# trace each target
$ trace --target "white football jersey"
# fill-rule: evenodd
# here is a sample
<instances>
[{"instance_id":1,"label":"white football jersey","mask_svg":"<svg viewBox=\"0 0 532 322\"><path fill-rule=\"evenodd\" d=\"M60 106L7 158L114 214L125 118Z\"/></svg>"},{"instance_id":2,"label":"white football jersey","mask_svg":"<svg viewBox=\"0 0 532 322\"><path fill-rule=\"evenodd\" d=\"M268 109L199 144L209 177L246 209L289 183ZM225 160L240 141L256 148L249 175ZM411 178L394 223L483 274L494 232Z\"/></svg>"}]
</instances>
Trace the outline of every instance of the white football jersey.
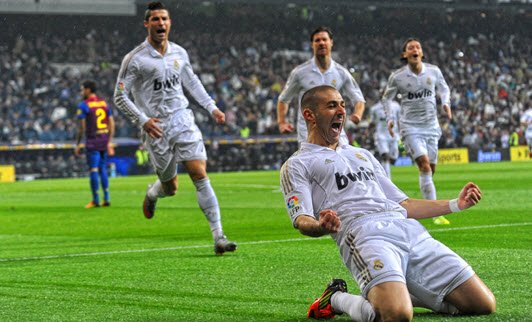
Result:
<instances>
[{"instance_id":1,"label":"white football jersey","mask_svg":"<svg viewBox=\"0 0 532 322\"><path fill-rule=\"evenodd\" d=\"M293 223L298 216L305 215L312 216L318 220L320 210L331 209L336 211L342 223L342 229L340 233L332 236L338 241L349 226L350 222L361 216L391 212L400 213L406 218L407 212L399 203L409 198L388 179L382 166L368 150L347 145L340 146L335 150L303 141L299 150L292 155L282 166L280 174L280 182L288 213Z\"/></svg>"},{"instance_id":2,"label":"white football jersey","mask_svg":"<svg viewBox=\"0 0 532 322\"><path fill-rule=\"evenodd\" d=\"M528 124L526 131L526 134L527 138L532 136L532 109L527 109L522 115L520 121L522 123Z\"/></svg>"},{"instance_id":3,"label":"white football jersey","mask_svg":"<svg viewBox=\"0 0 532 322\"><path fill-rule=\"evenodd\" d=\"M134 124L141 126L151 118L158 118L164 121L174 114L177 110L186 109L189 103L183 92L183 86L200 105L211 113L216 107L214 100L209 96L199 79L193 72L186 50L177 44L169 42L166 52L163 56L146 41L127 54L124 58L120 69L114 94L114 100L116 107L130 119Z\"/></svg>"},{"instance_id":4,"label":"white football jersey","mask_svg":"<svg viewBox=\"0 0 532 322\"><path fill-rule=\"evenodd\" d=\"M332 60L329 69L323 73L320 70L313 58L293 69L279 97L279 100L288 104L295 99L297 99L297 127L298 139L299 143L307 141L307 127L301 112L300 103L302 96L307 90L320 85L329 85L335 87L342 95L347 104L355 104L358 102L365 102L363 95L356 81L346 68ZM342 130L341 139L342 144L349 144L344 130Z\"/></svg>"},{"instance_id":5,"label":"white football jersey","mask_svg":"<svg viewBox=\"0 0 532 322\"><path fill-rule=\"evenodd\" d=\"M440 96L442 103L450 106L450 90L440 70L437 66L423 62L420 74L413 73L407 65L393 72L389 78L388 83L383 96L383 102L387 114L390 100L395 99L398 93L401 97L401 115L399 121L401 127L400 131L402 136L412 134L441 135L441 131L438 120L438 113L436 101L436 93Z\"/></svg>"},{"instance_id":6,"label":"white football jersey","mask_svg":"<svg viewBox=\"0 0 532 322\"><path fill-rule=\"evenodd\" d=\"M380 138L387 139L391 139L387 126L387 116L382 102L378 102L370 108L370 117L371 123L375 123L375 136ZM390 115L390 119L394 120L394 125L393 129L394 133L394 138L398 140L399 134L399 130L398 121L400 117L401 107L397 101L393 100L389 102Z\"/></svg>"}]
</instances>

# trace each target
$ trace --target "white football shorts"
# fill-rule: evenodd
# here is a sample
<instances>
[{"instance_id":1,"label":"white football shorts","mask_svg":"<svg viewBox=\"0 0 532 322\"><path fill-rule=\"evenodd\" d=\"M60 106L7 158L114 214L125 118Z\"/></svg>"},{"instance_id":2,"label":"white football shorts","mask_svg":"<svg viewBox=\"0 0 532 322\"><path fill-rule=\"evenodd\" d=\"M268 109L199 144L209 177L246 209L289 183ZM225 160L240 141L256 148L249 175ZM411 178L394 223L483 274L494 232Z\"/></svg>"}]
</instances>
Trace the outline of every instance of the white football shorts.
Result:
<instances>
[{"instance_id":1,"label":"white football shorts","mask_svg":"<svg viewBox=\"0 0 532 322\"><path fill-rule=\"evenodd\" d=\"M528 128L525 133L525 137L529 147L532 147L532 130L528 130Z\"/></svg>"},{"instance_id":2,"label":"white football shorts","mask_svg":"<svg viewBox=\"0 0 532 322\"><path fill-rule=\"evenodd\" d=\"M161 182L165 182L171 180L177 173L178 162L194 160L206 160L207 156L201 132L195 123L193 112L189 109L184 109L177 112L167 120L163 120L158 124L161 128L163 132L163 137L156 139L151 138L148 134L143 131L142 136L144 144L149 154L150 160Z\"/></svg>"},{"instance_id":3,"label":"white football shorts","mask_svg":"<svg viewBox=\"0 0 532 322\"><path fill-rule=\"evenodd\" d=\"M437 164L438 158L438 146L439 136L432 136L421 134L408 134L403 139L404 147L407 152L414 160L421 156L426 155L428 156L430 164Z\"/></svg>"},{"instance_id":4,"label":"white football shorts","mask_svg":"<svg viewBox=\"0 0 532 322\"><path fill-rule=\"evenodd\" d=\"M395 160L398 158L399 154L398 143L397 139L392 137L381 135L375 137L375 142L377 150L380 155L387 154L391 159Z\"/></svg>"},{"instance_id":5,"label":"white football shorts","mask_svg":"<svg viewBox=\"0 0 532 322\"><path fill-rule=\"evenodd\" d=\"M357 281L363 296L366 297L371 288L382 283L393 281L405 283L410 293L422 301L425 306L437 312L440 311L444 297L474 275L473 269L459 256L440 242L431 237L425 228L416 219L406 219L400 214L379 214L375 215L367 215L355 220L352 224L353 228L340 243L340 252L346 266Z\"/></svg>"}]
</instances>

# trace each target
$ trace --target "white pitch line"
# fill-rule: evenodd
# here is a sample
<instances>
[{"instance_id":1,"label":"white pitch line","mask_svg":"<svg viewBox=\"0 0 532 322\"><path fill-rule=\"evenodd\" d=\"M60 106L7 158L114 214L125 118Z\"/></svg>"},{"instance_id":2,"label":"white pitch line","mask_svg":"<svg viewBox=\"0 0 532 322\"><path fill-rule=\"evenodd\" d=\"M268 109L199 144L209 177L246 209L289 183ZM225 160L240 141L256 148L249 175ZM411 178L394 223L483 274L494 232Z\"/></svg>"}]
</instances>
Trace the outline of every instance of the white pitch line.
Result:
<instances>
[{"instance_id":1,"label":"white pitch line","mask_svg":"<svg viewBox=\"0 0 532 322\"><path fill-rule=\"evenodd\" d=\"M496 228L503 227L524 226L532 225L532 222L526 222L524 223L512 223L506 224L488 225L476 226L456 227L442 228L432 229L428 231L430 232L440 232L453 231L466 230L483 229Z\"/></svg>"},{"instance_id":2,"label":"white pitch line","mask_svg":"<svg viewBox=\"0 0 532 322\"><path fill-rule=\"evenodd\" d=\"M181 246L161 248L137 249L101 252L53 255L28 257L8 258L0 258L0 262L13 262L39 260L58 259L73 257L85 257L106 255L153 252L170 251L188 249L208 248L213 246L211 245L191 245L187 246ZM532 225L532 222L526 222L524 223L515 223L492 225L473 226L463 227L447 228L431 229L430 232L442 232L463 230L486 229L505 227L524 226ZM280 243L317 240L328 239L328 236L317 238L307 238L309 237L274 240L264 240L245 242L240 242L239 245L252 245L265 244Z\"/></svg>"}]
</instances>

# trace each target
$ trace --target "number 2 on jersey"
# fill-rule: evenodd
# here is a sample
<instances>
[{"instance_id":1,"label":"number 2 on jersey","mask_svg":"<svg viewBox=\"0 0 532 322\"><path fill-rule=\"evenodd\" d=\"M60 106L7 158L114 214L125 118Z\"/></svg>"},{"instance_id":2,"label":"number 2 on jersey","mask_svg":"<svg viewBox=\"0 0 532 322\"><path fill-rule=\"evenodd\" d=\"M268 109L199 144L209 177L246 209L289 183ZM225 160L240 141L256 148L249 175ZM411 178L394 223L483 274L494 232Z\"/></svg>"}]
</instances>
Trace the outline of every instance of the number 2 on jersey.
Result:
<instances>
[{"instance_id":1,"label":"number 2 on jersey","mask_svg":"<svg viewBox=\"0 0 532 322\"><path fill-rule=\"evenodd\" d=\"M105 110L105 109L98 108L95 112L96 116L97 116L96 123L98 129L103 129L107 128L107 124L102 122L105 120L107 114Z\"/></svg>"}]
</instances>

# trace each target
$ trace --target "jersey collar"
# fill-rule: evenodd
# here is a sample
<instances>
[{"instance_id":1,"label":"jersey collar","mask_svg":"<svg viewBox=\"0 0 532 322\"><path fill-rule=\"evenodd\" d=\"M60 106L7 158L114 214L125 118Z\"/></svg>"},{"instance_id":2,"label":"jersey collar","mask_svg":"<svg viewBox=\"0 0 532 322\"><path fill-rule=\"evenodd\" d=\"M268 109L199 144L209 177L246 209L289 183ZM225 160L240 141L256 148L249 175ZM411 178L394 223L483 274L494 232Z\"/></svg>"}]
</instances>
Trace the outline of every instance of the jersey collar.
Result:
<instances>
[{"instance_id":1,"label":"jersey collar","mask_svg":"<svg viewBox=\"0 0 532 322\"><path fill-rule=\"evenodd\" d=\"M333 150L329 148L324 146L311 143L307 142L301 142L301 149L303 149L311 151L318 151L322 150L331 151L340 151L338 150L343 149L347 146L339 142L338 146L337 146L336 150Z\"/></svg>"},{"instance_id":2,"label":"jersey collar","mask_svg":"<svg viewBox=\"0 0 532 322\"><path fill-rule=\"evenodd\" d=\"M422 75L422 73L423 75L426 69L425 65L422 61L421 66L421 70L419 74L416 74L411 70L410 65L407 64L406 66L409 74L417 77L418 76Z\"/></svg>"},{"instance_id":3,"label":"jersey collar","mask_svg":"<svg viewBox=\"0 0 532 322\"><path fill-rule=\"evenodd\" d=\"M316 62L316 58L313 56L311 60L312 68L312 70L317 72L321 74L321 72ZM331 57L331 63L329 67L323 74L328 74L326 73L332 72L332 71L335 66L335 62Z\"/></svg>"},{"instance_id":4,"label":"jersey collar","mask_svg":"<svg viewBox=\"0 0 532 322\"><path fill-rule=\"evenodd\" d=\"M146 45L152 57L158 57L162 56L149 42L147 38L146 38L144 42ZM172 42L168 41L168 46L165 55L172 53L172 48L171 43Z\"/></svg>"}]
</instances>

